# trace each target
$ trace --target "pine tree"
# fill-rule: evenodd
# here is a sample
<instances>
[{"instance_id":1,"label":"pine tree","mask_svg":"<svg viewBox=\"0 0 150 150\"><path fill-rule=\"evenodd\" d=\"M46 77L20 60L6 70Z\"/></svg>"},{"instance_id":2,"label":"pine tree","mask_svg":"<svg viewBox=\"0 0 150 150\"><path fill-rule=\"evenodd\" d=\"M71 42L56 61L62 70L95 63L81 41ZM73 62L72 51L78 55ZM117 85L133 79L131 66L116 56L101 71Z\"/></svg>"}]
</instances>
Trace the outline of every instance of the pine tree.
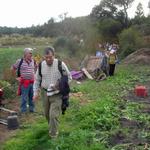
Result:
<instances>
[{"instance_id":1,"label":"pine tree","mask_svg":"<svg viewBox=\"0 0 150 150\"><path fill-rule=\"evenodd\" d=\"M139 18L145 17L144 16L144 12L143 7L141 3L140 3L137 5L137 9L135 13L137 14L135 16Z\"/></svg>"}]
</instances>

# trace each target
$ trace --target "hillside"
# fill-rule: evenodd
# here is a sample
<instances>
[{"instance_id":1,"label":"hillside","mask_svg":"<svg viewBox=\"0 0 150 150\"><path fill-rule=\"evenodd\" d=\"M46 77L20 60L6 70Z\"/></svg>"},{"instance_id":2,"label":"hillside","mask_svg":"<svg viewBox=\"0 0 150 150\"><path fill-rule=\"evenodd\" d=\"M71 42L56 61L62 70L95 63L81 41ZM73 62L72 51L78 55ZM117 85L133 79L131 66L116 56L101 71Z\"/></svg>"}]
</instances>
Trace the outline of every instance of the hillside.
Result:
<instances>
[{"instance_id":1,"label":"hillside","mask_svg":"<svg viewBox=\"0 0 150 150\"><path fill-rule=\"evenodd\" d=\"M136 65L140 64L145 65L150 65L150 48L142 48L138 50L126 57L123 61L123 63L128 64L138 64Z\"/></svg>"},{"instance_id":2,"label":"hillside","mask_svg":"<svg viewBox=\"0 0 150 150\"><path fill-rule=\"evenodd\" d=\"M19 118L21 123L20 129L7 140L3 146L3 150L25 150L35 150L42 149L47 150L51 149L70 150L134 150L132 149L141 150L148 149L150 144L150 136L149 132L150 126L150 118L149 114L150 104L149 100L150 86L150 79L148 75L150 70L148 66L140 66L136 68L132 65L125 66L121 63L117 68L116 73L114 77L109 77L105 80L100 82L90 81L85 81L80 84L73 84L71 88L72 88L72 92L70 96L70 106L64 116L61 116L60 125L60 133L58 138L54 140L50 139L47 134L48 126L43 116L37 113L33 115L29 114L23 117ZM139 84L147 86L148 92L148 97L137 97L134 92L134 87ZM41 111L41 107L40 110L36 110L39 112Z\"/></svg>"}]
</instances>

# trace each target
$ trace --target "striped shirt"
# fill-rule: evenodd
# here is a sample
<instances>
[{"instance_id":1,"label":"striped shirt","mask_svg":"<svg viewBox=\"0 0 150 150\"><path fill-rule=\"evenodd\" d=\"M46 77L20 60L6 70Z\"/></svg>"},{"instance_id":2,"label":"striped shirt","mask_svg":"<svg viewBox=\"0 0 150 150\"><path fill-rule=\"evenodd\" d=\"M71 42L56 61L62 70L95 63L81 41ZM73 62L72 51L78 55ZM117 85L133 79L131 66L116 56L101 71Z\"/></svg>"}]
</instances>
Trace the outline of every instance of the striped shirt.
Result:
<instances>
[{"instance_id":1,"label":"striped shirt","mask_svg":"<svg viewBox=\"0 0 150 150\"><path fill-rule=\"evenodd\" d=\"M35 66L36 68L35 63L33 59L29 62L28 62L23 59L23 61L20 67L20 76L22 79L33 80L34 80L34 76L35 68ZM19 64L21 60L22 59L18 59L15 64L12 65L13 69L17 70L19 66Z\"/></svg>"},{"instance_id":2,"label":"striped shirt","mask_svg":"<svg viewBox=\"0 0 150 150\"><path fill-rule=\"evenodd\" d=\"M42 83L41 80L41 76L39 74L39 68L38 68L35 76L35 80L33 88L34 92L34 95L37 95L38 90L40 87L40 81L41 83L41 87L45 89L47 89L51 86L49 85L56 85L58 80L59 79L61 78L61 74L59 70L58 69L58 59L54 59L53 64L49 66L49 64L48 66L45 60L44 60L41 65ZM71 75L65 63L63 61L62 63L62 69L64 74L64 71L66 75L67 74L70 81L72 79Z\"/></svg>"}]
</instances>

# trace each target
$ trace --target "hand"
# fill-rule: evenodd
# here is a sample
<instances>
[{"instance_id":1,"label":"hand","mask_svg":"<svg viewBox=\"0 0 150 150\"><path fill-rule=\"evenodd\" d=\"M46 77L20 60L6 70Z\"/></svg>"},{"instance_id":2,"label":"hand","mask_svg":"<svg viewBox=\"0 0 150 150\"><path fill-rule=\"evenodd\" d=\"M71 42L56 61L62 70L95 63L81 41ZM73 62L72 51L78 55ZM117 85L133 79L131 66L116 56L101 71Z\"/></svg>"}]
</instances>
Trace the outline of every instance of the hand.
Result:
<instances>
[{"instance_id":1,"label":"hand","mask_svg":"<svg viewBox=\"0 0 150 150\"><path fill-rule=\"evenodd\" d=\"M34 102L38 100L39 96L38 95L34 95L36 96L33 96L33 100Z\"/></svg>"},{"instance_id":2,"label":"hand","mask_svg":"<svg viewBox=\"0 0 150 150\"><path fill-rule=\"evenodd\" d=\"M53 84L51 84L50 87L52 90L57 90L57 86Z\"/></svg>"},{"instance_id":3,"label":"hand","mask_svg":"<svg viewBox=\"0 0 150 150\"><path fill-rule=\"evenodd\" d=\"M51 89L56 90L56 87L55 86L51 86Z\"/></svg>"},{"instance_id":4,"label":"hand","mask_svg":"<svg viewBox=\"0 0 150 150\"><path fill-rule=\"evenodd\" d=\"M22 78L18 77L15 79L19 82L22 80L20 79Z\"/></svg>"}]
</instances>

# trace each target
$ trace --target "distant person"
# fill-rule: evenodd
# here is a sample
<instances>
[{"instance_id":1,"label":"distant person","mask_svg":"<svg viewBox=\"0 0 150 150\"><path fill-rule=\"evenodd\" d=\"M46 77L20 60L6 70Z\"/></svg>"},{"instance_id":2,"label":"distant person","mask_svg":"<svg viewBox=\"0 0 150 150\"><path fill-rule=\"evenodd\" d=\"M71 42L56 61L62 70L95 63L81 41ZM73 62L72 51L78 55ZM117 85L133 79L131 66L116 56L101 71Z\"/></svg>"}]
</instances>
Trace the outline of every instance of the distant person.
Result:
<instances>
[{"instance_id":1,"label":"distant person","mask_svg":"<svg viewBox=\"0 0 150 150\"><path fill-rule=\"evenodd\" d=\"M26 113L27 111L27 102L29 106L29 112L34 112L34 108L33 95L33 90L34 76L37 66L35 62L32 57L33 48L25 48L24 50L24 54L22 58L17 60L16 63L12 65L12 70L16 72L17 76L17 78L16 78L19 83L18 91L18 95L21 95L21 113Z\"/></svg>"},{"instance_id":2,"label":"distant person","mask_svg":"<svg viewBox=\"0 0 150 150\"><path fill-rule=\"evenodd\" d=\"M102 57L103 55L103 45L100 43L98 43L96 47L96 57Z\"/></svg>"},{"instance_id":3,"label":"distant person","mask_svg":"<svg viewBox=\"0 0 150 150\"><path fill-rule=\"evenodd\" d=\"M34 85L34 98L32 99L36 100L38 97L39 93L38 93L40 88L43 101L45 116L48 122L49 126L49 136L52 138L54 138L58 136L58 129L59 121L59 117L62 111L62 96L60 92L59 86L59 82L63 74L67 75L68 78L62 79L64 80L62 84L63 84L69 79L70 80L72 79L71 75L65 63L63 62L61 62L61 66L59 60L55 58L55 51L53 47L48 47L44 49L44 59L41 63L40 67L38 67L36 74L36 79Z\"/></svg>"},{"instance_id":4,"label":"distant person","mask_svg":"<svg viewBox=\"0 0 150 150\"><path fill-rule=\"evenodd\" d=\"M112 46L111 50L113 50L117 52L118 48L118 45L113 43Z\"/></svg>"},{"instance_id":5,"label":"distant person","mask_svg":"<svg viewBox=\"0 0 150 150\"><path fill-rule=\"evenodd\" d=\"M117 57L116 51L115 50L111 50L109 53L108 61L109 65L109 75L112 76L114 75L115 68L116 62L118 58Z\"/></svg>"},{"instance_id":6,"label":"distant person","mask_svg":"<svg viewBox=\"0 0 150 150\"><path fill-rule=\"evenodd\" d=\"M108 59L108 55L106 49L103 54L101 65L101 67L100 67L107 77L109 74L109 70Z\"/></svg>"}]
</instances>

